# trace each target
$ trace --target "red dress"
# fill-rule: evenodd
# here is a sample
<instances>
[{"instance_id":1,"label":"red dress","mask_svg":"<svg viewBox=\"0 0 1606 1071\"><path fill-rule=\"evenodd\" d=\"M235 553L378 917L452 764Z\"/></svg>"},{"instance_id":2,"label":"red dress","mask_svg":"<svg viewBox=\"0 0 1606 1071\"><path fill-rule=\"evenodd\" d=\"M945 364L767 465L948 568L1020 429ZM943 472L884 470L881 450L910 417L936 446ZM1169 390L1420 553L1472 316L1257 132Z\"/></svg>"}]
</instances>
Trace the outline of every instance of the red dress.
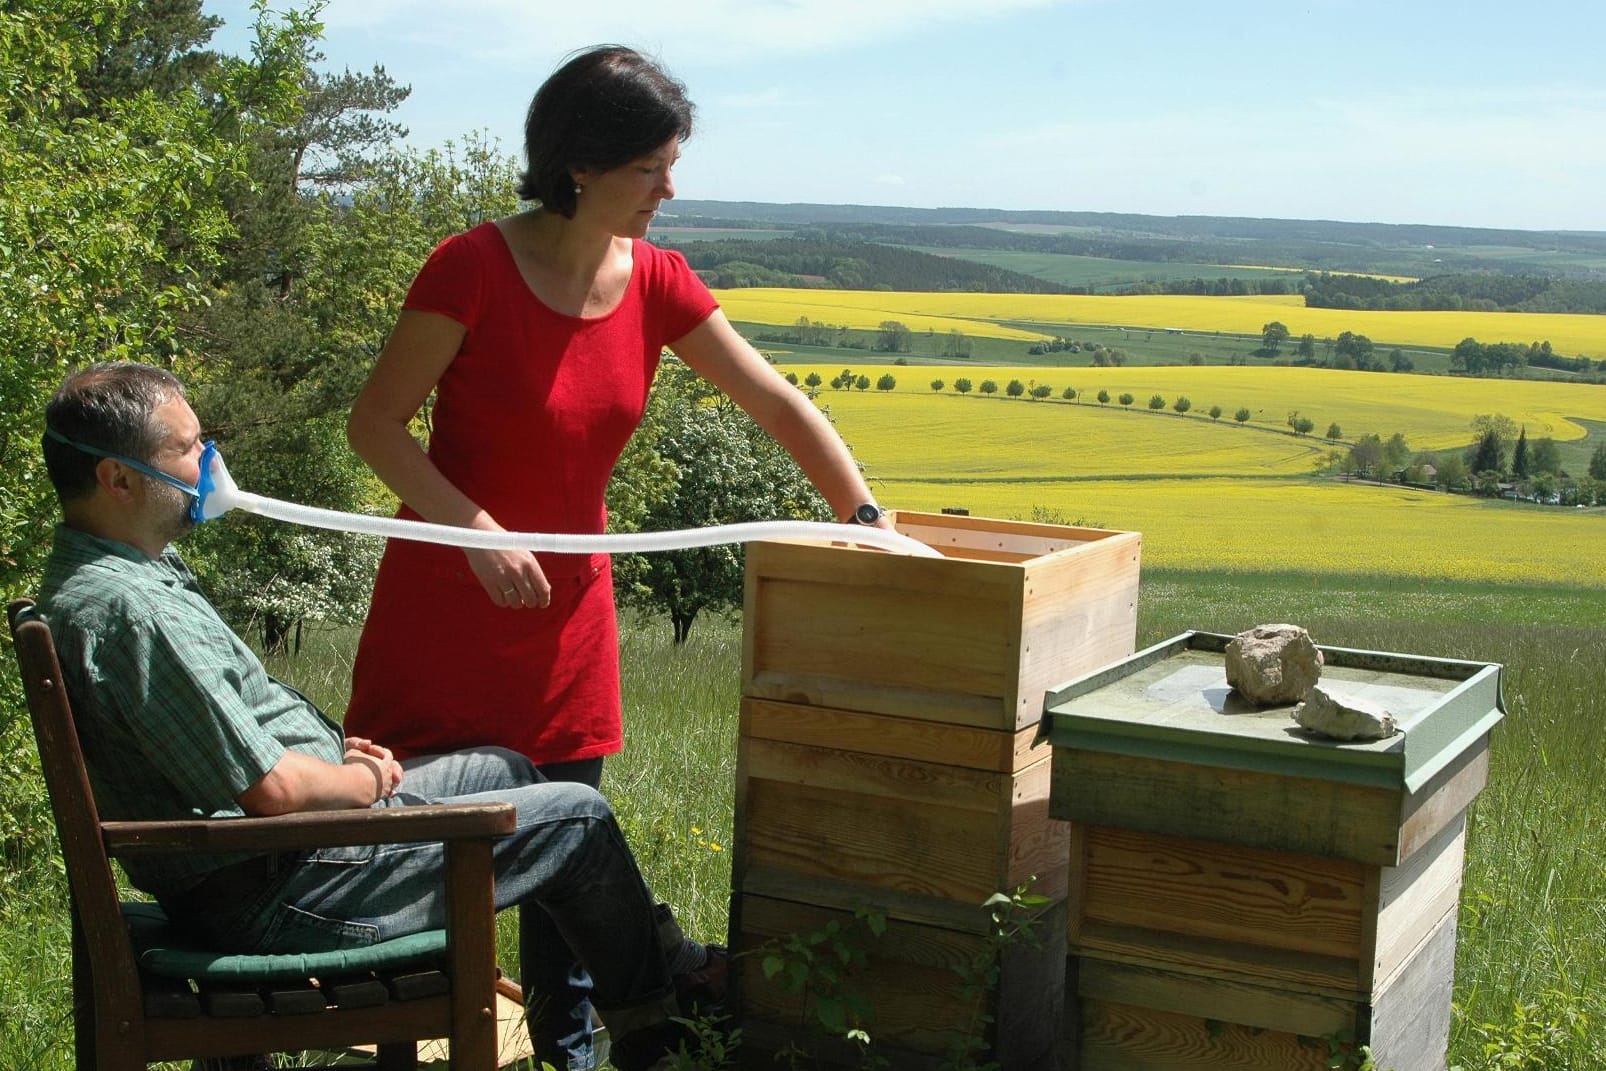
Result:
<instances>
[{"instance_id":1,"label":"red dress","mask_svg":"<svg viewBox=\"0 0 1606 1071\"><path fill-rule=\"evenodd\" d=\"M438 383L428 455L446 478L511 532L601 533L606 525L604 494L613 467L641 419L662 348L701 324L718 305L681 256L636 240L632 276L619 306L603 317L581 318L555 313L531 294L499 229L489 221L441 243L420 271L403 307L450 316L468 329L459 351ZM346 730L392 748L399 758L494 743L519 751L539 764L615 754L622 746L616 624L608 555L537 555L554 592L548 609L504 609L492 604L459 548L395 539L386 546L356 656ZM404 505L397 516L419 517Z\"/></svg>"}]
</instances>

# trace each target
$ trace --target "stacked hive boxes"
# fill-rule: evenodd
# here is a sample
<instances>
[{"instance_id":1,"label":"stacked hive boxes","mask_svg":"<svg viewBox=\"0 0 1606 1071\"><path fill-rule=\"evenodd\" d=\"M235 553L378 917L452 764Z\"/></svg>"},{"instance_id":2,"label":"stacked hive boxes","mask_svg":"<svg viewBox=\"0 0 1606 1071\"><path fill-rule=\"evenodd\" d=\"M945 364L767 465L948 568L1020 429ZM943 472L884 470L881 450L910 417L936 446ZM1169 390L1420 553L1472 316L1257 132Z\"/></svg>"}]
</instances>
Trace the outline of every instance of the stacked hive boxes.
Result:
<instances>
[{"instance_id":1,"label":"stacked hive boxes","mask_svg":"<svg viewBox=\"0 0 1606 1071\"><path fill-rule=\"evenodd\" d=\"M1402 734L1385 740L1348 744L1316 739L1296 728L1286 707L1258 711L1237 701L1224 680L1225 637L1190 632L1049 694L1046 725L1055 750L1051 813L1073 823L1068 933L1072 983L1061 1050L1065 1066L1091 1071L1173 1068L1318 1071L1368 1045L1378 1066L1401 1071L1441 1071L1445 1066L1467 807L1487 781L1489 733L1501 716L1497 665L1325 648L1324 686L1372 700L1396 713Z\"/></svg>"},{"instance_id":2,"label":"stacked hive boxes","mask_svg":"<svg viewBox=\"0 0 1606 1071\"><path fill-rule=\"evenodd\" d=\"M901 512L894 526L943 552L941 560L778 541L751 545L748 552L732 901L732 948L749 953L824 932L834 922L846 932L861 908L885 916L885 933L853 936L867 959L839 988L864 997L874 1013L863 1025L879 1054L901 1069L933 1066L964 1046L1010 1070L1051 1064L1064 1002L1064 927L1070 827L1049 817L1050 750L1034 741L1049 685L1129 656L1134 646L1140 539L1133 533ZM809 1037L822 979L802 994L765 975L762 954L738 958L737 1005L749 1055L800 1043L833 1062L856 1062ZM1026 885L1049 902L1034 917L1038 940L1008 946L996 974L979 970L997 946L983 900Z\"/></svg>"}]
</instances>

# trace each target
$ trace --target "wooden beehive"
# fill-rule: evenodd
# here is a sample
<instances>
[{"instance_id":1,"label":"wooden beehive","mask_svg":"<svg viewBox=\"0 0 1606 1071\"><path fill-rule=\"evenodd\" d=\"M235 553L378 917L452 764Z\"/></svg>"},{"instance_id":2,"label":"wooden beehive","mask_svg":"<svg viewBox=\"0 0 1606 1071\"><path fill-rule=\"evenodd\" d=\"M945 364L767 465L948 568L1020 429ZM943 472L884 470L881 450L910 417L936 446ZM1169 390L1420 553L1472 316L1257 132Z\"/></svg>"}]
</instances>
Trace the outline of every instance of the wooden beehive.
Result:
<instances>
[{"instance_id":1,"label":"wooden beehive","mask_svg":"<svg viewBox=\"0 0 1606 1071\"><path fill-rule=\"evenodd\" d=\"M1134 643L1140 540L1136 534L942 515L898 513L896 528L943 551L940 560L805 544L759 543L748 547L733 876L732 945L739 953L852 916L862 906L885 913L888 931L866 948L870 960L855 982L872 1000L874 1049L901 1067L935 1066L987 1018L988 1055L1006 1068L1039 1068L1055 1047L1064 986L1064 899L1068 886L1069 826L1049 818L1050 748L1033 740L1048 685L1130 654ZM807 1033L803 1001L763 976L760 955L739 958L738 1001L744 1036L756 1052L778 1047ZM961 976L990 951L987 897L1027 885L1050 901L1035 920L1042 944L1010 950L989 993L969 996Z\"/></svg>"},{"instance_id":2,"label":"wooden beehive","mask_svg":"<svg viewBox=\"0 0 1606 1071\"><path fill-rule=\"evenodd\" d=\"M1323 1069L1334 1044L1369 1044L1379 1067L1416 1071L1443 1069L1449 1030L1456 916L1464 857L1466 808L1487 781L1489 732L1500 719L1499 666L1324 648L1323 686L1375 700L1395 713L1403 732L1387 740L1347 744L1315 739L1290 721L1290 707L1258 709L1241 704L1226 686L1223 653L1228 637L1189 632L1050 693L1044 727L1055 749L1051 812L1074 823L1067 934L1073 981L1067 1018L1066 1066L1092 1071L1157 1067Z\"/></svg>"}]
</instances>

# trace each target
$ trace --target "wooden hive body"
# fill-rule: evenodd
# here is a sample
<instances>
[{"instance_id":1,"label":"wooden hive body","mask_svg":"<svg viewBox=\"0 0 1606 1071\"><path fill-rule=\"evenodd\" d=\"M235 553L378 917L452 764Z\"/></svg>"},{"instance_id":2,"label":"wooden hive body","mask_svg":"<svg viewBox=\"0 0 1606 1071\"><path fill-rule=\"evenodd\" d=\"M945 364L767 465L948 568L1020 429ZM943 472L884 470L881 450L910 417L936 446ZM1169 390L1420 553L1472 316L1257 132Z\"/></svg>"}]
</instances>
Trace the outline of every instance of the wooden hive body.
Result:
<instances>
[{"instance_id":1,"label":"wooden hive body","mask_svg":"<svg viewBox=\"0 0 1606 1071\"><path fill-rule=\"evenodd\" d=\"M1055 681L1129 655L1134 645L1140 541L1136 534L900 512L895 527L942 550L942 560L800 544L760 543L748 548L732 902L732 948L746 953L829 924L850 925L855 909L871 908L887 918L886 934L865 944L868 961L852 982L872 1000L876 1020L866 1025L876 1049L899 1067L933 1067L980 1031L989 1058L1006 1068L1037 1068L1052 1059L1063 1002L1065 898L1068 886L1069 825L1049 818L1050 748L1034 741L1046 689ZM756 1058L808 1033L804 1000L763 975L761 955L738 959L738 1017ZM986 898L1027 885L1050 902L1037 913L1038 945L1010 949L985 993L966 989L965 977L992 949ZM855 1064L856 1053L815 1045L826 1066Z\"/></svg>"},{"instance_id":2,"label":"wooden hive body","mask_svg":"<svg viewBox=\"0 0 1606 1071\"><path fill-rule=\"evenodd\" d=\"M1338 1045L1369 1045L1378 1066L1403 1071L1443 1071L1448 1041L1457 913L1465 849L1466 809L1487 781L1489 733L1501 716L1497 666L1325 648L1324 685L1384 699L1401 715L1402 736L1363 745L1316 740L1293 727L1286 711L1235 707L1219 670L1224 638L1189 633L1050 693L1045 728L1055 748L1051 812L1073 823L1067 932L1070 976L1061 1065L1083 1071L1136 1071L1153 1067L1323 1070Z\"/></svg>"}]
</instances>

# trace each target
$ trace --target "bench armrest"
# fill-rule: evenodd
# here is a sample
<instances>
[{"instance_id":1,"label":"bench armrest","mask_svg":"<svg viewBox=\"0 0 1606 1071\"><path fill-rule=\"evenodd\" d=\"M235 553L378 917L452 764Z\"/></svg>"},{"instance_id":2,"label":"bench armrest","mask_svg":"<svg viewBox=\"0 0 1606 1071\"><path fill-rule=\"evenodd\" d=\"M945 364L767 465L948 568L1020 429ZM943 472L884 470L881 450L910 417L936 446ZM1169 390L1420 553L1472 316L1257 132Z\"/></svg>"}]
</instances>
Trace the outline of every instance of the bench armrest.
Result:
<instances>
[{"instance_id":1,"label":"bench armrest","mask_svg":"<svg viewBox=\"0 0 1606 1071\"><path fill-rule=\"evenodd\" d=\"M307 812L268 817L249 817L164 821L102 821L100 830L109 855L244 852L266 854L318 847L439 841L473 838L496 838L514 831L516 810L510 803L462 803Z\"/></svg>"}]
</instances>

